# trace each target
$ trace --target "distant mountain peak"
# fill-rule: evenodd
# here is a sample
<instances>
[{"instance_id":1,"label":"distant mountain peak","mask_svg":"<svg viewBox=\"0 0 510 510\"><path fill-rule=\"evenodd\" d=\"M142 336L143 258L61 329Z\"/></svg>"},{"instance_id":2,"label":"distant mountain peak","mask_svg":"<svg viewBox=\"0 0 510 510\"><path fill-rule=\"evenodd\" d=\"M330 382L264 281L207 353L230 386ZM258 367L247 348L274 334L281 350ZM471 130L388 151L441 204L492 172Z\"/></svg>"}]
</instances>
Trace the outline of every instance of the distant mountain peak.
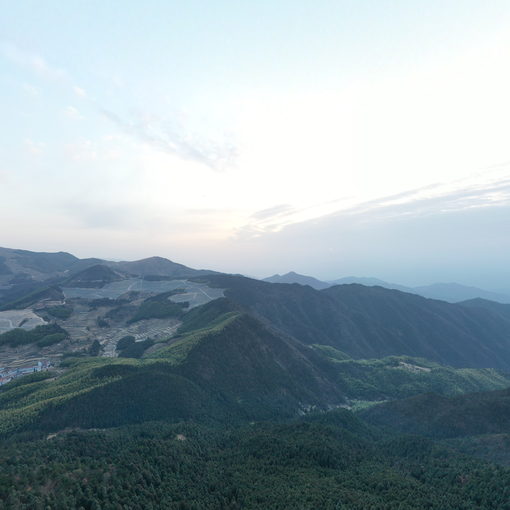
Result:
<instances>
[{"instance_id":1,"label":"distant mountain peak","mask_svg":"<svg viewBox=\"0 0 510 510\"><path fill-rule=\"evenodd\" d=\"M137 262L156 262L167 263L169 262L173 264L176 263L167 258L159 256L150 256L152 257L148 257L134 261Z\"/></svg>"},{"instance_id":2,"label":"distant mountain peak","mask_svg":"<svg viewBox=\"0 0 510 510\"><path fill-rule=\"evenodd\" d=\"M489 291L472 286L468 286L453 282L447 283L442 282L424 286L416 287L411 291L423 296L435 299L439 299L450 302L461 302L477 298L481 298L492 301L502 303L510 303L510 296L500 293Z\"/></svg>"},{"instance_id":3,"label":"distant mountain peak","mask_svg":"<svg viewBox=\"0 0 510 510\"><path fill-rule=\"evenodd\" d=\"M179 263L174 262L166 258L158 256L153 256L144 259L133 261L109 262L109 266L138 276L153 275L180 278L197 276L214 273L213 271L199 270L193 269Z\"/></svg>"},{"instance_id":4,"label":"distant mountain peak","mask_svg":"<svg viewBox=\"0 0 510 510\"><path fill-rule=\"evenodd\" d=\"M322 281L310 276L300 274L293 271L287 273L282 275L276 274L270 277L263 279L263 281L271 283L278 283L291 284L295 283L303 285L308 285L313 288L317 290L321 290L326 288L330 286L330 284Z\"/></svg>"}]
</instances>

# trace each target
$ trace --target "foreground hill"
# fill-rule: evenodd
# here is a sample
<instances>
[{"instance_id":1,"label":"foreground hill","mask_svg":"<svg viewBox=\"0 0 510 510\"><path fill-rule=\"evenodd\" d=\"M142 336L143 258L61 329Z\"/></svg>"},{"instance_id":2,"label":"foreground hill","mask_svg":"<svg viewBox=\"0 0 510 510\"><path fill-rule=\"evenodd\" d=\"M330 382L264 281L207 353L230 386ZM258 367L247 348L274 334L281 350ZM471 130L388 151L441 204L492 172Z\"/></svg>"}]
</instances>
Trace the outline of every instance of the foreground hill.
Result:
<instances>
[{"instance_id":1,"label":"foreground hill","mask_svg":"<svg viewBox=\"0 0 510 510\"><path fill-rule=\"evenodd\" d=\"M311 408L325 408L345 403L344 395L335 383L335 369L326 359L298 342L270 330L256 319L230 305L226 300L216 300L191 313L184 321L181 335L150 350L142 360L123 358L113 359L101 358L67 360L68 371L55 381L44 380L20 379L6 386L0 393L0 433L29 428L56 430L67 427L108 427L157 419L177 420L194 418L202 421L234 419L289 417Z\"/></svg>"},{"instance_id":2,"label":"foreground hill","mask_svg":"<svg viewBox=\"0 0 510 510\"><path fill-rule=\"evenodd\" d=\"M391 438L365 426L348 412L339 410L320 417L315 415L284 423L252 423L237 427L207 427L189 423L172 424L156 422L104 431L68 431L43 437L35 435L27 440L27 436L2 442L0 452L2 475L0 479L0 500L5 502L4 508L51 508L55 510L113 508L129 507L134 510L157 509L223 509L284 510L291 508L335 510L342 508L353 510L379 509L442 510L508 509L510 471L457 454L453 450L419 438Z\"/></svg>"},{"instance_id":3,"label":"foreground hill","mask_svg":"<svg viewBox=\"0 0 510 510\"><path fill-rule=\"evenodd\" d=\"M335 286L321 291L297 284L272 284L238 276L212 275L204 278L212 285L227 289L226 296L285 333L292 336L305 344L316 344L330 345L354 358L376 358L394 355L406 355L423 358L458 367L488 367L510 370L510 319L487 309L465 307L380 287L367 287L355 284Z\"/></svg>"}]
</instances>

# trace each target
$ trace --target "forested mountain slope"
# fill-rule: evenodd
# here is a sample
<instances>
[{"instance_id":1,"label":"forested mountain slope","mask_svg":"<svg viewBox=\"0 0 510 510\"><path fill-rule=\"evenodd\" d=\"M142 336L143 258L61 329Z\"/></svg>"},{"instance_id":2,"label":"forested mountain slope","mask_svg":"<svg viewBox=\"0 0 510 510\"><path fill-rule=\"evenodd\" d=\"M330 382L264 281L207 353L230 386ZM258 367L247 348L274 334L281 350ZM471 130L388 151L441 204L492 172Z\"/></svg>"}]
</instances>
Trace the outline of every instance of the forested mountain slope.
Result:
<instances>
[{"instance_id":1,"label":"forested mountain slope","mask_svg":"<svg viewBox=\"0 0 510 510\"><path fill-rule=\"evenodd\" d=\"M450 398L431 393L377 405L363 413L363 417L371 423L389 427L399 432L427 435L433 437L452 437L476 435L483 434L510 433L510 389L489 392L471 393Z\"/></svg>"},{"instance_id":2,"label":"forested mountain slope","mask_svg":"<svg viewBox=\"0 0 510 510\"><path fill-rule=\"evenodd\" d=\"M184 315L178 334L166 341L150 342L142 359L129 358L127 352L121 358L67 358L62 365L63 373L53 380L49 371L15 380L0 389L0 433L7 434L20 430L38 430L53 431L68 427L92 428L97 427L110 427L163 419L173 422L190 419L208 423L238 422L254 419L286 419L314 409L325 410L339 406L349 407L357 400L377 401L404 397L434 390L449 396L475 390L502 388L510 386L510 376L491 369L453 369L425 360L406 357L398 357L375 360L353 360L330 346L316 345L308 346L260 321L227 299L218 299L196 308ZM144 353L144 341L134 345L142 348L137 356Z\"/></svg>"},{"instance_id":3,"label":"forested mountain slope","mask_svg":"<svg viewBox=\"0 0 510 510\"><path fill-rule=\"evenodd\" d=\"M506 318L510 319L510 304L505 304L480 298L476 298L459 303L460 305L471 308L482 308L490 311L496 314L499 314Z\"/></svg>"},{"instance_id":4,"label":"forested mountain slope","mask_svg":"<svg viewBox=\"0 0 510 510\"><path fill-rule=\"evenodd\" d=\"M31 428L53 430L68 427L108 427L159 419L175 421L192 418L204 421L234 419L289 417L312 407L324 408L345 403L344 393L335 384L335 368L323 357L300 343L271 331L256 319L231 307L223 299L202 306L203 318L196 313L184 324L183 333L140 360L127 358L71 359L64 364L69 370L55 381L20 379L4 387L0 393L0 432Z\"/></svg>"},{"instance_id":5,"label":"forested mountain slope","mask_svg":"<svg viewBox=\"0 0 510 510\"><path fill-rule=\"evenodd\" d=\"M379 287L367 287L355 284L336 286L320 291L296 284L272 284L238 276L215 275L205 277L209 283L227 289L226 296L268 322L273 326L306 344L319 344L330 345L355 358L374 358L392 355L405 355L421 357L459 367L490 367L510 370L510 319L489 309L474 308L428 299L415 295Z\"/></svg>"}]
</instances>

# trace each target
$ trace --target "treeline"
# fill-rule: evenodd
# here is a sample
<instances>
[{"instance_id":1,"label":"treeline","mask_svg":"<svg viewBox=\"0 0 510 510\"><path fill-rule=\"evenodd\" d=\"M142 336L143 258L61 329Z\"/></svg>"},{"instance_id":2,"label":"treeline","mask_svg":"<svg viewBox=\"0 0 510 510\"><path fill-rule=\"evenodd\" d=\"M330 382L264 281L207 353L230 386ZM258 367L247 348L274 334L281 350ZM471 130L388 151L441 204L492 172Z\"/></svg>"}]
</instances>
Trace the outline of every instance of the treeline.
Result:
<instances>
[{"instance_id":1,"label":"treeline","mask_svg":"<svg viewBox=\"0 0 510 510\"><path fill-rule=\"evenodd\" d=\"M57 305L59 306L48 307L43 309L43 311L54 317L58 319L65 320L69 318L72 314L74 309L73 306L67 305Z\"/></svg>"},{"instance_id":2,"label":"treeline","mask_svg":"<svg viewBox=\"0 0 510 510\"><path fill-rule=\"evenodd\" d=\"M171 509L180 510L261 509L387 510L400 509L461 510L510 509L510 471L461 456L430 441L414 437L391 438L365 428L345 412L336 412L317 419L304 419L286 424L258 423L237 428L214 428L185 423L173 425L153 422L138 426L99 432L67 432L48 438L17 438L1 443L0 509L58 510Z\"/></svg>"},{"instance_id":3,"label":"treeline","mask_svg":"<svg viewBox=\"0 0 510 510\"><path fill-rule=\"evenodd\" d=\"M116 349L119 353L119 357L134 358L141 358L145 351L149 348L155 343L153 339L149 338L145 339L146 340L136 342L135 337L129 335L120 339L117 344Z\"/></svg>"},{"instance_id":4,"label":"treeline","mask_svg":"<svg viewBox=\"0 0 510 510\"><path fill-rule=\"evenodd\" d=\"M190 303L186 302L176 303L169 300L169 297L177 293L176 291L170 291L149 298L143 301L136 312L128 322L128 324L136 322L141 320L155 318L181 318L184 314L184 309L188 307Z\"/></svg>"},{"instance_id":5,"label":"treeline","mask_svg":"<svg viewBox=\"0 0 510 510\"><path fill-rule=\"evenodd\" d=\"M0 345L6 345L13 347L30 344L35 344L40 347L44 347L58 343L69 337L68 332L56 324L48 324L44 325L38 326L31 330L25 330L21 328L17 328L4 333L0 335Z\"/></svg>"}]
</instances>

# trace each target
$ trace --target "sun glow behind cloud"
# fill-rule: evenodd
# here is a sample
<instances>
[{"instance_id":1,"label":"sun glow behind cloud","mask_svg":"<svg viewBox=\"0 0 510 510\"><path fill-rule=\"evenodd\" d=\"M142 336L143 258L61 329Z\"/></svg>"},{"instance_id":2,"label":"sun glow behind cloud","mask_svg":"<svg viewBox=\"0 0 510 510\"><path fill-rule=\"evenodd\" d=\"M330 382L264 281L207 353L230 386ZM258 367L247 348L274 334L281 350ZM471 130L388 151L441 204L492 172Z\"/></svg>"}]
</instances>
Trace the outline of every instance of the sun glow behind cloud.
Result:
<instances>
[{"instance_id":1,"label":"sun glow behind cloud","mask_svg":"<svg viewBox=\"0 0 510 510\"><path fill-rule=\"evenodd\" d=\"M510 68L501 62L510 61L510 38L506 35L495 39L484 48L471 48L466 54L452 56L450 60L437 62L399 76L391 76L369 82L358 82L336 90L317 91L306 94L284 94L274 97L247 97L241 120L241 166L249 175L256 176L255 183L268 205L282 202L297 205L336 199L340 196L350 196L362 201L433 183L464 177L480 169L509 159L508 142L510 134Z\"/></svg>"}]
</instances>

